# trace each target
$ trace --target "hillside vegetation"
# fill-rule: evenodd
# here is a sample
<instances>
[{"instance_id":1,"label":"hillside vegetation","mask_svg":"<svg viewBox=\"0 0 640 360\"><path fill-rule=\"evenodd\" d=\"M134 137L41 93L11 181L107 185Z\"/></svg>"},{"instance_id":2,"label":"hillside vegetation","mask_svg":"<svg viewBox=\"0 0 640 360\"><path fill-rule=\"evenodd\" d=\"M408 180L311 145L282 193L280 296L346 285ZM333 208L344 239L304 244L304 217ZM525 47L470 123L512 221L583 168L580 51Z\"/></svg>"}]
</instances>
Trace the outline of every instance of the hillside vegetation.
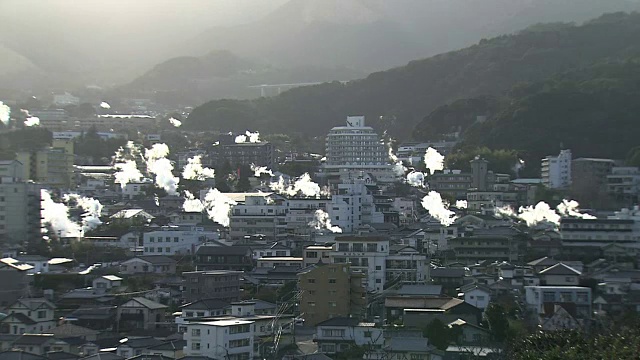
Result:
<instances>
[{"instance_id":1,"label":"hillside vegetation","mask_svg":"<svg viewBox=\"0 0 640 360\"><path fill-rule=\"evenodd\" d=\"M367 78L343 84L336 82L294 89L275 97L241 101L226 100L212 101L194 109L183 126L192 129L218 129L222 131L242 131L249 129L265 132L302 133L312 136L324 136L331 127L342 123L347 115L360 114L367 116L367 122L381 132L386 129L391 135L404 139L413 136L417 140L426 140L438 135L423 119L439 106L461 99L468 99L480 96L503 96L517 84L539 82L556 74L591 66L596 63L608 62L640 56L640 14L615 13L605 15L581 25L561 24L538 25L515 34L496 37L464 49L409 63L405 66L371 74ZM472 120L464 119L457 126L467 126L475 120L474 115ZM442 131L448 127L440 124ZM493 109L488 107L486 113Z\"/></svg>"}]
</instances>

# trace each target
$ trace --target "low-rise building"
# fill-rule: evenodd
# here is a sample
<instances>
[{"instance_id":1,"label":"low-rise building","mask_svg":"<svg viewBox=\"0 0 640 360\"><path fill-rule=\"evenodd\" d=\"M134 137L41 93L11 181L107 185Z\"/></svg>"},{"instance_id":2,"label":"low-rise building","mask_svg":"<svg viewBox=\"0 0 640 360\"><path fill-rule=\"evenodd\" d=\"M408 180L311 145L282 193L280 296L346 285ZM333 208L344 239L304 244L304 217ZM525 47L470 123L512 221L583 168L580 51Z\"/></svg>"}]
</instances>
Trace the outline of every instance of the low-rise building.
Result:
<instances>
[{"instance_id":1,"label":"low-rise building","mask_svg":"<svg viewBox=\"0 0 640 360\"><path fill-rule=\"evenodd\" d=\"M301 268L303 264L303 257L288 257L269 257L259 258L257 261L257 268L265 268L286 267L290 267Z\"/></svg>"},{"instance_id":2,"label":"low-rise building","mask_svg":"<svg viewBox=\"0 0 640 360\"><path fill-rule=\"evenodd\" d=\"M205 245L198 248L196 252L196 267L198 271L223 270L250 271L254 266L251 249L245 246L215 246Z\"/></svg>"},{"instance_id":3,"label":"low-rise building","mask_svg":"<svg viewBox=\"0 0 640 360\"><path fill-rule=\"evenodd\" d=\"M243 272L237 271L215 270L205 271L184 272L183 276L185 280L184 285L184 297L187 302L192 302L204 299L211 299L223 301L228 303L238 300L240 293L240 278Z\"/></svg>"},{"instance_id":4,"label":"low-rise building","mask_svg":"<svg viewBox=\"0 0 640 360\"><path fill-rule=\"evenodd\" d=\"M167 306L142 297L135 297L118 307L116 320L119 331L122 331L138 329L151 330L161 327L165 322L165 314Z\"/></svg>"},{"instance_id":5,"label":"low-rise building","mask_svg":"<svg viewBox=\"0 0 640 360\"><path fill-rule=\"evenodd\" d=\"M254 322L240 319L232 319L228 320L219 320L196 322L187 324L184 336L186 343L184 350L184 356L205 356L216 359L223 359L248 360L252 358L254 346L254 333L253 328Z\"/></svg>"},{"instance_id":6,"label":"low-rise building","mask_svg":"<svg viewBox=\"0 0 640 360\"><path fill-rule=\"evenodd\" d=\"M577 286L580 281L581 272L563 263L559 263L539 272L538 275L540 279L540 285L547 286Z\"/></svg>"},{"instance_id":7,"label":"low-rise building","mask_svg":"<svg viewBox=\"0 0 640 360\"><path fill-rule=\"evenodd\" d=\"M591 289L587 287L571 286L525 286L525 300L528 307L536 314L540 315L545 314L545 306L553 306L545 304L550 304L571 303L575 305L577 319L590 319L592 310L592 296Z\"/></svg>"},{"instance_id":8,"label":"low-rise building","mask_svg":"<svg viewBox=\"0 0 640 360\"><path fill-rule=\"evenodd\" d=\"M335 354L345 351L354 346L365 346L373 348L381 348L384 343L384 337L382 328L376 328L374 323L365 323L361 322L357 319L348 317L335 317L316 324L315 338L318 344L319 351L326 354Z\"/></svg>"},{"instance_id":9,"label":"low-rise building","mask_svg":"<svg viewBox=\"0 0 640 360\"><path fill-rule=\"evenodd\" d=\"M331 262L330 258L330 254L334 249L333 244L328 244L324 245L311 245L304 248L303 253L303 268L320 263L327 264Z\"/></svg>"},{"instance_id":10,"label":"low-rise building","mask_svg":"<svg viewBox=\"0 0 640 360\"><path fill-rule=\"evenodd\" d=\"M202 244L210 240L218 240L219 234L214 231L205 231L203 227L165 227L160 230L153 231L144 233L143 238L143 248L144 255L163 255L167 256L180 255L190 255L195 253L197 248Z\"/></svg>"},{"instance_id":11,"label":"low-rise building","mask_svg":"<svg viewBox=\"0 0 640 360\"><path fill-rule=\"evenodd\" d=\"M388 238L379 236L339 236L334 239L336 243L334 249L330 254L331 262L336 264L345 263L349 263L354 271L359 271L366 275L365 284L368 291L382 291L386 280L386 259L389 255L389 245L390 241Z\"/></svg>"},{"instance_id":12,"label":"low-rise building","mask_svg":"<svg viewBox=\"0 0 640 360\"><path fill-rule=\"evenodd\" d=\"M134 274L143 274L147 273L156 274L176 274L176 261L168 257L155 255L157 256L138 256L120 263L120 273L129 275Z\"/></svg>"},{"instance_id":13,"label":"low-rise building","mask_svg":"<svg viewBox=\"0 0 640 360\"><path fill-rule=\"evenodd\" d=\"M34 334L43 333L55 327L56 323L54 316L55 305L43 298L24 298L18 300L6 308L6 312L8 316L0 320L0 333L18 335L28 333Z\"/></svg>"}]
</instances>

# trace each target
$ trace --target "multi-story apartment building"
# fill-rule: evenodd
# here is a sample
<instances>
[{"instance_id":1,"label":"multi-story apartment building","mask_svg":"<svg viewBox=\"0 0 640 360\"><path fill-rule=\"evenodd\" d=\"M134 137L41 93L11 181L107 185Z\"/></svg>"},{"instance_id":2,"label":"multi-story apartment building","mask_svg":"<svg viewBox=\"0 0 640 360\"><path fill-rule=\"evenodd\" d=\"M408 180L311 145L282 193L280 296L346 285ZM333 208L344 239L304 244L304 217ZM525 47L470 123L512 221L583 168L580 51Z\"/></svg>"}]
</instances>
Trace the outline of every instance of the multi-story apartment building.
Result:
<instances>
[{"instance_id":1,"label":"multi-story apartment building","mask_svg":"<svg viewBox=\"0 0 640 360\"><path fill-rule=\"evenodd\" d=\"M301 298L299 304L300 312L303 316L307 325L313 326L332 317L346 317L351 316L356 319L362 319L366 306L366 292L362 282L365 275L360 272L354 272L350 265L345 263L339 264L323 264L303 269L298 275L298 288L301 292Z\"/></svg>"},{"instance_id":2,"label":"multi-story apartment building","mask_svg":"<svg viewBox=\"0 0 640 360\"><path fill-rule=\"evenodd\" d=\"M240 278L243 272L235 271L215 270L217 271L202 271L184 272L183 276L185 280L184 298L188 302L204 299L215 299L227 302L237 301L240 294Z\"/></svg>"},{"instance_id":3,"label":"multi-story apartment building","mask_svg":"<svg viewBox=\"0 0 640 360\"><path fill-rule=\"evenodd\" d=\"M330 255L331 252L334 251L334 244L328 245L311 245L304 248L303 253L303 268L320 263L327 264L331 262Z\"/></svg>"},{"instance_id":4,"label":"multi-story apartment building","mask_svg":"<svg viewBox=\"0 0 640 360\"><path fill-rule=\"evenodd\" d=\"M200 271L223 270L227 270L248 271L254 268L254 264L251 249L245 246L214 246L204 245L199 247L196 253L196 268Z\"/></svg>"},{"instance_id":5,"label":"multi-story apartment building","mask_svg":"<svg viewBox=\"0 0 640 360\"><path fill-rule=\"evenodd\" d=\"M344 183L338 184L338 189L332 196L328 211L331 217L332 225L340 227L344 233L352 233L365 224L384 223L384 213L375 207L373 194L364 181L360 179L346 180Z\"/></svg>"},{"instance_id":6,"label":"multi-story apartment building","mask_svg":"<svg viewBox=\"0 0 640 360\"><path fill-rule=\"evenodd\" d=\"M323 165L323 171L328 174L337 174L353 172L360 173L370 173L376 177L382 182L386 182L393 181L395 177L389 162L387 149L374 129L365 125L365 121L364 116L349 116L346 122L346 126L341 126L332 128L326 138L326 161Z\"/></svg>"},{"instance_id":7,"label":"multi-story apartment building","mask_svg":"<svg viewBox=\"0 0 640 360\"><path fill-rule=\"evenodd\" d=\"M510 206L512 208L517 208L518 200L519 199L518 192L514 190L500 191L482 191L470 190L467 194L467 204L469 210L478 211L485 209L493 209L496 207Z\"/></svg>"},{"instance_id":8,"label":"multi-story apartment building","mask_svg":"<svg viewBox=\"0 0 640 360\"><path fill-rule=\"evenodd\" d=\"M274 240L281 236L286 235L287 226L285 219L287 206L285 198L275 194L267 195L263 193L248 193L234 206L230 214L229 234L232 240L242 240L245 236L250 235L260 234L271 240Z\"/></svg>"},{"instance_id":9,"label":"multi-story apartment building","mask_svg":"<svg viewBox=\"0 0 640 360\"><path fill-rule=\"evenodd\" d=\"M612 169L615 165L615 161L611 159L589 158L579 158L572 160L571 167L572 188L579 191L605 189L607 182L607 176L611 173Z\"/></svg>"},{"instance_id":10,"label":"multi-story apartment building","mask_svg":"<svg viewBox=\"0 0 640 360\"><path fill-rule=\"evenodd\" d=\"M385 237L368 235L370 236L342 236L336 237L334 250L330 254L331 262L337 264L350 264L352 270L361 272L365 274L364 284L368 291L382 291L386 280L386 260L390 253L389 244L389 239Z\"/></svg>"},{"instance_id":11,"label":"multi-story apartment building","mask_svg":"<svg viewBox=\"0 0 640 360\"><path fill-rule=\"evenodd\" d=\"M217 240L219 236L218 232L210 231L206 231L201 227L178 227L175 226L171 227L164 227L159 230L148 232L143 234L143 255L162 255L169 256L183 254L183 255L194 254L199 246L209 240Z\"/></svg>"},{"instance_id":12,"label":"multi-story apartment building","mask_svg":"<svg viewBox=\"0 0 640 360\"><path fill-rule=\"evenodd\" d=\"M286 231L289 236L308 236L315 230L309 226L309 223L315 220L315 215L317 210L322 210L326 212L330 205L331 199L324 196L320 198L314 198L292 197L287 198L287 205L286 214L284 220L286 224Z\"/></svg>"},{"instance_id":13,"label":"multi-story apartment building","mask_svg":"<svg viewBox=\"0 0 640 360\"><path fill-rule=\"evenodd\" d=\"M239 143L234 143L229 139L221 141L219 145L213 147L209 155L211 165L216 166L223 165L227 160L234 169L241 165L251 165L262 166L271 168L274 164L274 145L268 142L249 143L251 142Z\"/></svg>"},{"instance_id":14,"label":"multi-story apartment building","mask_svg":"<svg viewBox=\"0 0 640 360\"><path fill-rule=\"evenodd\" d=\"M461 170L445 170L441 173L433 174L430 178L429 184L431 189L438 192L443 195L449 196L458 199L465 199L467 192L471 187L472 183L472 174L468 173L462 173Z\"/></svg>"},{"instance_id":15,"label":"multi-story apartment building","mask_svg":"<svg viewBox=\"0 0 640 360\"><path fill-rule=\"evenodd\" d=\"M640 196L640 168L636 167L613 167L610 174L607 177L607 192L616 199L628 204L637 204Z\"/></svg>"},{"instance_id":16,"label":"multi-story apartment building","mask_svg":"<svg viewBox=\"0 0 640 360\"><path fill-rule=\"evenodd\" d=\"M386 259L385 263L386 271L385 277L387 281L391 281L405 283L424 283L429 281L429 271L430 267L428 257L417 250L409 246L392 246L389 255Z\"/></svg>"},{"instance_id":17,"label":"multi-story apartment building","mask_svg":"<svg viewBox=\"0 0 640 360\"><path fill-rule=\"evenodd\" d=\"M22 181L18 178L6 177L0 178L0 237L10 242L23 242L41 236L41 188L39 184Z\"/></svg>"},{"instance_id":18,"label":"multi-story apartment building","mask_svg":"<svg viewBox=\"0 0 640 360\"><path fill-rule=\"evenodd\" d=\"M572 182L572 176L571 172L572 158L571 150L561 150L558 156L548 156L542 159L541 164L541 177L544 185L549 188L559 189L560 188L566 188L570 186Z\"/></svg>"},{"instance_id":19,"label":"multi-story apartment building","mask_svg":"<svg viewBox=\"0 0 640 360\"><path fill-rule=\"evenodd\" d=\"M190 323L186 325L187 330L184 336L186 343L184 350L185 356L205 356L216 359L243 360L251 360L253 353L254 341L253 327L254 321L230 319L232 320L220 320Z\"/></svg>"},{"instance_id":20,"label":"multi-story apartment building","mask_svg":"<svg viewBox=\"0 0 640 360\"><path fill-rule=\"evenodd\" d=\"M64 139L54 139L51 147L41 149L32 151L23 151L17 152L17 160L23 164L23 173L21 178L31 180L56 188L71 188L74 184L74 173L73 169L74 157L73 141Z\"/></svg>"},{"instance_id":21,"label":"multi-story apartment building","mask_svg":"<svg viewBox=\"0 0 640 360\"><path fill-rule=\"evenodd\" d=\"M633 216L625 216L624 212L620 212L619 214L608 219L591 219L569 218L562 218L560 222L560 235L563 247L566 251L570 248L575 250L599 248L611 244L616 244L624 247L629 246L636 248L638 243L640 243L640 222L634 220Z\"/></svg>"},{"instance_id":22,"label":"multi-story apartment building","mask_svg":"<svg viewBox=\"0 0 640 360\"><path fill-rule=\"evenodd\" d=\"M486 260L495 261L514 261L518 260L519 252L519 242L517 239L519 232L513 228L501 227L487 229L470 229L459 234L459 236L448 240L448 248L454 251L457 260L467 264L474 264L480 261Z\"/></svg>"},{"instance_id":23,"label":"multi-story apartment building","mask_svg":"<svg viewBox=\"0 0 640 360\"><path fill-rule=\"evenodd\" d=\"M546 304L570 303L575 304L577 319L591 319L592 297L591 289L587 287L571 286L525 286L525 300L528 308L536 314L540 315L545 314L545 308Z\"/></svg>"}]
</instances>

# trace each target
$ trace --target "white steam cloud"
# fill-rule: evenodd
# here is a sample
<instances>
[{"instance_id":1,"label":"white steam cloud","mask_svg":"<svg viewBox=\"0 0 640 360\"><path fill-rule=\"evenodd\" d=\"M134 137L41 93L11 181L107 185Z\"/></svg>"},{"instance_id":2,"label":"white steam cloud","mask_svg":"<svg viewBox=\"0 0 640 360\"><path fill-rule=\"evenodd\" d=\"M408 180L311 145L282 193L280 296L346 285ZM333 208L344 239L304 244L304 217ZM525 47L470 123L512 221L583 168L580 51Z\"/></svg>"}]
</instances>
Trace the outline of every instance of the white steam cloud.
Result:
<instances>
[{"instance_id":1,"label":"white steam cloud","mask_svg":"<svg viewBox=\"0 0 640 360\"><path fill-rule=\"evenodd\" d=\"M100 107L104 109L109 109L111 108L110 104L106 103L108 102L103 101L100 103Z\"/></svg>"},{"instance_id":2,"label":"white steam cloud","mask_svg":"<svg viewBox=\"0 0 640 360\"><path fill-rule=\"evenodd\" d=\"M50 225L55 233L62 237L80 237L82 229L80 225L69 219L69 208L63 203L57 203L53 201L50 194L47 190L43 189L41 191L41 212L43 223Z\"/></svg>"},{"instance_id":3,"label":"white steam cloud","mask_svg":"<svg viewBox=\"0 0 640 360\"><path fill-rule=\"evenodd\" d=\"M0 120L4 125L8 125L10 118L10 116L11 110L9 106L0 101Z\"/></svg>"},{"instance_id":4,"label":"white steam cloud","mask_svg":"<svg viewBox=\"0 0 640 360\"><path fill-rule=\"evenodd\" d=\"M34 116L29 116L31 117L26 118L24 122L24 125L28 127L39 126L40 124L40 120L39 118Z\"/></svg>"},{"instance_id":5,"label":"white steam cloud","mask_svg":"<svg viewBox=\"0 0 640 360\"><path fill-rule=\"evenodd\" d=\"M203 202L199 199L196 199L192 193L186 190L184 192L185 196L185 200L183 204L183 210L186 212L200 212L204 211L204 206Z\"/></svg>"},{"instance_id":6,"label":"white steam cloud","mask_svg":"<svg viewBox=\"0 0 640 360\"><path fill-rule=\"evenodd\" d=\"M126 160L122 163L116 163L114 166L118 171L114 174L115 178L114 182L119 184L123 190L129 182L140 182L144 177L138 168L136 162L132 160Z\"/></svg>"},{"instance_id":7,"label":"white steam cloud","mask_svg":"<svg viewBox=\"0 0 640 360\"><path fill-rule=\"evenodd\" d=\"M314 218L308 225L312 227L317 230L321 230L326 229L334 233L341 233L343 232L341 228L337 226L332 226L331 222L330 217L325 211L319 209L315 211Z\"/></svg>"},{"instance_id":8,"label":"white steam cloud","mask_svg":"<svg viewBox=\"0 0 640 360\"><path fill-rule=\"evenodd\" d=\"M494 209L499 216L516 218L524 221L529 226L534 226L541 222L545 221L558 226L562 217L570 217L586 219L595 219L597 218L589 214L584 214L579 211L579 203L574 200L567 200L565 199L553 210L550 205L542 201L538 202L535 206L520 207L517 212L507 206Z\"/></svg>"},{"instance_id":9,"label":"white steam cloud","mask_svg":"<svg viewBox=\"0 0 640 360\"><path fill-rule=\"evenodd\" d=\"M169 154L169 149L167 145L163 143L153 144L152 149L145 149L145 157L147 164L147 169L149 173L155 175L155 182L157 186L165 190L169 195L177 195L177 186L180 178L173 176L173 165L170 160L165 157Z\"/></svg>"},{"instance_id":10,"label":"white steam cloud","mask_svg":"<svg viewBox=\"0 0 640 360\"><path fill-rule=\"evenodd\" d=\"M270 189L278 193L293 196L300 195L304 197L316 198L329 193L325 190L324 190L316 183L312 181L309 174L306 173L296 179L294 183L289 185L285 184L283 177L279 177L278 181L269 183Z\"/></svg>"},{"instance_id":11,"label":"white steam cloud","mask_svg":"<svg viewBox=\"0 0 640 360\"><path fill-rule=\"evenodd\" d=\"M392 163L393 167L394 174L397 176L404 176L404 175L407 170L407 169L402 162L394 153L392 148L391 143L387 143L388 152L388 156L391 163Z\"/></svg>"},{"instance_id":12,"label":"white steam cloud","mask_svg":"<svg viewBox=\"0 0 640 360\"><path fill-rule=\"evenodd\" d=\"M517 177L518 176L522 168L524 168L525 164L525 161L519 158L518 159L512 168Z\"/></svg>"},{"instance_id":13,"label":"white steam cloud","mask_svg":"<svg viewBox=\"0 0 640 360\"><path fill-rule=\"evenodd\" d=\"M86 212L82 216L82 228L84 232L94 229L103 223L100 218L103 206L97 199L85 197L77 194L67 194L62 197L65 202L75 201L76 204Z\"/></svg>"},{"instance_id":14,"label":"white steam cloud","mask_svg":"<svg viewBox=\"0 0 640 360\"><path fill-rule=\"evenodd\" d=\"M260 177L263 174L267 174L272 177L274 176L273 172L266 167L256 166L255 164L251 164L251 169L254 173L255 178L256 177Z\"/></svg>"},{"instance_id":15,"label":"white steam cloud","mask_svg":"<svg viewBox=\"0 0 640 360\"><path fill-rule=\"evenodd\" d=\"M456 208L461 209L466 209L468 206L467 200L457 200L456 203Z\"/></svg>"},{"instance_id":16,"label":"white steam cloud","mask_svg":"<svg viewBox=\"0 0 640 360\"><path fill-rule=\"evenodd\" d=\"M416 187L424 187L425 185L425 174L421 172L415 170L407 174L406 181L409 185Z\"/></svg>"},{"instance_id":17,"label":"white steam cloud","mask_svg":"<svg viewBox=\"0 0 640 360\"><path fill-rule=\"evenodd\" d=\"M260 136L259 132L254 132L246 131L244 135L240 135L236 136L235 141L235 143L243 143L247 142L252 143L259 143L260 141L259 135Z\"/></svg>"},{"instance_id":18,"label":"white steam cloud","mask_svg":"<svg viewBox=\"0 0 640 360\"><path fill-rule=\"evenodd\" d=\"M201 161L202 155L197 155L192 158L188 159L188 164L184 167L182 175L184 179L193 180L204 181L211 178L215 178L215 173L214 169L203 167Z\"/></svg>"},{"instance_id":19,"label":"white steam cloud","mask_svg":"<svg viewBox=\"0 0 640 360\"><path fill-rule=\"evenodd\" d=\"M434 191L430 191L421 201L422 206L428 211L431 216L439 221L442 225L447 226L451 225L456 219L455 213L448 208L448 204L443 200L438 192Z\"/></svg>"},{"instance_id":20,"label":"white steam cloud","mask_svg":"<svg viewBox=\"0 0 640 360\"><path fill-rule=\"evenodd\" d=\"M181 121L176 119L172 117L168 119L169 123L175 127L179 127L183 124L182 123Z\"/></svg>"},{"instance_id":21,"label":"white steam cloud","mask_svg":"<svg viewBox=\"0 0 640 360\"><path fill-rule=\"evenodd\" d=\"M206 193L204 201L204 207L210 219L219 224L228 227L230 222L229 214L230 214L232 206L236 205L236 202L229 198L218 190L213 188Z\"/></svg>"},{"instance_id":22,"label":"white steam cloud","mask_svg":"<svg viewBox=\"0 0 640 360\"><path fill-rule=\"evenodd\" d=\"M429 171L432 176L436 170L444 170L444 156L439 153L435 148L429 147L426 151L424 157L424 162L426 167Z\"/></svg>"}]
</instances>

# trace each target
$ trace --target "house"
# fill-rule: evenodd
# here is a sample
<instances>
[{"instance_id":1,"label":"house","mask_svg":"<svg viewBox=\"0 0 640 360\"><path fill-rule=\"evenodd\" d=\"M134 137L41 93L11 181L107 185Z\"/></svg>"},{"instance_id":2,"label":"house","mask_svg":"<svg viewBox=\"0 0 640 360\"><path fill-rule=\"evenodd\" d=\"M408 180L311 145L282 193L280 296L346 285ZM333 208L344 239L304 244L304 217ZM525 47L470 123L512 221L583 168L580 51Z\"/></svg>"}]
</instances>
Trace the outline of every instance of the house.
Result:
<instances>
[{"instance_id":1,"label":"house","mask_svg":"<svg viewBox=\"0 0 640 360\"><path fill-rule=\"evenodd\" d=\"M0 287L3 291L0 291L0 308L3 309L28 293L29 289L29 280L28 271L32 266L22 266L19 264L15 264L10 261L5 263L4 258L0 263Z\"/></svg>"},{"instance_id":2,"label":"house","mask_svg":"<svg viewBox=\"0 0 640 360\"><path fill-rule=\"evenodd\" d=\"M291 249L276 242L266 246L257 246L252 248L252 255L254 260L257 260L261 258L272 257L291 257Z\"/></svg>"},{"instance_id":3,"label":"house","mask_svg":"<svg viewBox=\"0 0 640 360\"><path fill-rule=\"evenodd\" d=\"M243 273L239 271L217 270L211 271L199 271L185 272L182 274L184 278L184 288L183 297L188 302L192 302L203 299L217 299L227 302L238 301L240 293L240 279Z\"/></svg>"},{"instance_id":4,"label":"house","mask_svg":"<svg viewBox=\"0 0 640 360\"><path fill-rule=\"evenodd\" d=\"M34 354L43 355L51 351L69 351L69 344L60 339L56 339L52 334L22 334L13 344L13 348Z\"/></svg>"},{"instance_id":5,"label":"house","mask_svg":"<svg viewBox=\"0 0 640 360\"><path fill-rule=\"evenodd\" d=\"M394 336L384 343L384 347L385 359L394 360L417 359L442 360L442 351L440 351L433 345L429 344L428 339L415 337L398 337Z\"/></svg>"},{"instance_id":6,"label":"house","mask_svg":"<svg viewBox=\"0 0 640 360\"><path fill-rule=\"evenodd\" d=\"M77 338L88 341L94 341L98 338L99 331L87 328L73 324L69 323L64 323L46 332L53 334L55 338L61 339L70 338Z\"/></svg>"},{"instance_id":7,"label":"house","mask_svg":"<svg viewBox=\"0 0 640 360\"><path fill-rule=\"evenodd\" d=\"M43 298L27 298L18 300L6 309L8 316L0 320L0 333L18 335L28 333L42 333L51 329L56 325L54 318L54 313L55 305Z\"/></svg>"},{"instance_id":8,"label":"house","mask_svg":"<svg viewBox=\"0 0 640 360\"><path fill-rule=\"evenodd\" d=\"M435 268L430 270L431 281L435 284L441 285L445 288L457 288L463 285L464 282L465 272L464 268L450 268L441 267Z\"/></svg>"},{"instance_id":9,"label":"house","mask_svg":"<svg viewBox=\"0 0 640 360\"><path fill-rule=\"evenodd\" d=\"M540 285L563 286L576 286L579 284L580 278L581 273L569 266L563 263L559 263L554 265L539 272L538 275L540 279Z\"/></svg>"},{"instance_id":10,"label":"house","mask_svg":"<svg viewBox=\"0 0 640 360\"><path fill-rule=\"evenodd\" d=\"M488 306L491 300L491 290L486 286L475 283L473 284L468 284L460 288L460 292L464 294L464 301L469 304L484 311Z\"/></svg>"},{"instance_id":11,"label":"house","mask_svg":"<svg viewBox=\"0 0 640 360\"><path fill-rule=\"evenodd\" d=\"M122 286L122 278L114 275L104 275L93 280L92 284L94 289L97 289L102 291L106 291Z\"/></svg>"},{"instance_id":12,"label":"house","mask_svg":"<svg viewBox=\"0 0 640 360\"><path fill-rule=\"evenodd\" d=\"M317 342L319 351L326 354L335 354L346 350L353 346L382 346L384 343L383 329L375 327L374 323L363 323L356 319L347 317L335 317L316 324L316 333L315 338Z\"/></svg>"},{"instance_id":13,"label":"house","mask_svg":"<svg viewBox=\"0 0 640 360\"><path fill-rule=\"evenodd\" d=\"M533 267L534 273L537 274L543 270L559 263L563 263L568 266L580 272L584 271L583 270L583 266L582 262L578 261L566 261L556 260L552 258L546 256L529 262L526 264Z\"/></svg>"},{"instance_id":14,"label":"house","mask_svg":"<svg viewBox=\"0 0 640 360\"><path fill-rule=\"evenodd\" d=\"M490 340L491 334L490 330L471 323L469 323L462 319L458 319L448 324L448 327L458 334L458 336L456 340L456 344L463 345L482 345L486 344Z\"/></svg>"},{"instance_id":15,"label":"house","mask_svg":"<svg viewBox=\"0 0 640 360\"><path fill-rule=\"evenodd\" d=\"M313 265L317 264L320 262L326 264L331 263L330 257L330 253L334 250L332 244L327 244L323 245L311 245L304 248L303 253L303 268Z\"/></svg>"},{"instance_id":16,"label":"house","mask_svg":"<svg viewBox=\"0 0 640 360\"><path fill-rule=\"evenodd\" d=\"M113 353L105 352L99 352L101 353L96 353L83 358L81 359L84 360L126 360L123 357Z\"/></svg>"},{"instance_id":17,"label":"house","mask_svg":"<svg viewBox=\"0 0 640 360\"><path fill-rule=\"evenodd\" d=\"M591 288L575 286L525 286L525 301L529 309L534 313L539 315L548 314L549 311L547 307L551 304L565 304L570 303L575 305L575 315L576 319L590 319L592 312L592 293Z\"/></svg>"},{"instance_id":18,"label":"house","mask_svg":"<svg viewBox=\"0 0 640 360\"><path fill-rule=\"evenodd\" d=\"M27 264L33 267L32 269L28 271L29 274L44 273L49 272L49 258L44 257L39 255L18 255L15 259L19 261L20 263Z\"/></svg>"},{"instance_id":19,"label":"house","mask_svg":"<svg viewBox=\"0 0 640 360\"><path fill-rule=\"evenodd\" d=\"M180 316L176 317L175 321L178 326L178 331L184 333L186 330L186 324L194 318L200 318L217 316L221 316L225 314L226 310L229 306L229 303L225 301L217 299L202 299L183 305L181 308Z\"/></svg>"},{"instance_id":20,"label":"house","mask_svg":"<svg viewBox=\"0 0 640 360\"><path fill-rule=\"evenodd\" d=\"M176 261L166 256L157 255L155 256L138 256L120 263L120 273L129 275L136 274L162 274L164 275L176 273Z\"/></svg>"},{"instance_id":21,"label":"house","mask_svg":"<svg viewBox=\"0 0 640 360\"><path fill-rule=\"evenodd\" d=\"M628 303L623 295L617 294L601 294L596 297L593 302L596 311L600 313L604 312L608 314L619 314L626 309L625 307Z\"/></svg>"},{"instance_id":22,"label":"house","mask_svg":"<svg viewBox=\"0 0 640 360\"><path fill-rule=\"evenodd\" d=\"M95 330L106 330L114 325L116 317L116 306L103 305L94 307L88 306L83 306L75 310L64 318L67 320L72 321L77 325Z\"/></svg>"},{"instance_id":23,"label":"house","mask_svg":"<svg viewBox=\"0 0 640 360\"><path fill-rule=\"evenodd\" d=\"M583 325L575 318L576 314L574 304L549 304L549 306L545 306L545 314L542 315L539 320L542 331L549 331L572 330L578 329Z\"/></svg>"},{"instance_id":24,"label":"house","mask_svg":"<svg viewBox=\"0 0 640 360\"><path fill-rule=\"evenodd\" d=\"M158 345L154 346L148 347L145 354L155 354L159 355L164 356L169 359L179 359L183 358L184 348L186 345L186 340L174 340L172 341L168 341Z\"/></svg>"},{"instance_id":25,"label":"house","mask_svg":"<svg viewBox=\"0 0 640 360\"><path fill-rule=\"evenodd\" d=\"M89 287L89 288L74 289L60 296L58 301L58 305L65 308L70 308L82 306L100 306L111 303L114 299L113 295L108 294L102 289L93 288Z\"/></svg>"},{"instance_id":26,"label":"house","mask_svg":"<svg viewBox=\"0 0 640 360\"><path fill-rule=\"evenodd\" d=\"M60 351L51 351L46 354L46 357L50 360L76 360L80 359L81 356L70 352Z\"/></svg>"},{"instance_id":27,"label":"house","mask_svg":"<svg viewBox=\"0 0 640 360\"><path fill-rule=\"evenodd\" d=\"M0 359L13 360L50 360L49 358L44 356L28 353L21 350L9 350L7 351L0 351Z\"/></svg>"},{"instance_id":28,"label":"house","mask_svg":"<svg viewBox=\"0 0 640 360\"><path fill-rule=\"evenodd\" d=\"M148 354L149 349L156 346L160 345L165 342L150 336L140 337L130 337L132 336L122 339L116 348L116 354L121 356L125 358L130 358L139 355Z\"/></svg>"},{"instance_id":29,"label":"house","mask_svg":"<svg viewBox=\"0 0 640 360\"><path fill-rule=\"evenodd\" d=\"M216 359L228 358L249 359L253 356L254 350L254 323L251 321L235 319L229 320L216 320L212 321L196 322L188 324L184 337L186 342L184 349L184 356L205 356Z\"/></svg>"},{"instance_id":30,"label":"house","mask_svg":"<svg viewBox=\"0 0 640 360\"><path fill-rule=\"evenodd\" d=\"M253 269L254 265L252 257L252 252L250 248L245 246L213 246L205 245L198 248L196 252L196 269L199 271L222 270L249 271Z\"/></svg>"},{"instance_id":31,"label":"house","mask_svg":"<svg viewBox=\"0 0 640 360\"><path fill-rule=\"evenodd\" d=\"M117 308L116 322L120 331L124 331L126 329L141 329L150 330L159 328L164 323L167 306L147 299L142 297L134 297Z\"/></svg>"},{"instance_id":32,"label":"house","mask_svg":"<svg viewBox=\"0 0 640 360\"><path fill-rule=\"evenodd\" d=\"M406 326L412 326L421 327L437 318L446 323L451 322L459 318L471 323L476 324L480 321L482 312L481 310L463 300L446 296L435 297L429 296L389 296L385 298L385 314L387 322L401 321Z\"/></svg>"}]
</instances>

